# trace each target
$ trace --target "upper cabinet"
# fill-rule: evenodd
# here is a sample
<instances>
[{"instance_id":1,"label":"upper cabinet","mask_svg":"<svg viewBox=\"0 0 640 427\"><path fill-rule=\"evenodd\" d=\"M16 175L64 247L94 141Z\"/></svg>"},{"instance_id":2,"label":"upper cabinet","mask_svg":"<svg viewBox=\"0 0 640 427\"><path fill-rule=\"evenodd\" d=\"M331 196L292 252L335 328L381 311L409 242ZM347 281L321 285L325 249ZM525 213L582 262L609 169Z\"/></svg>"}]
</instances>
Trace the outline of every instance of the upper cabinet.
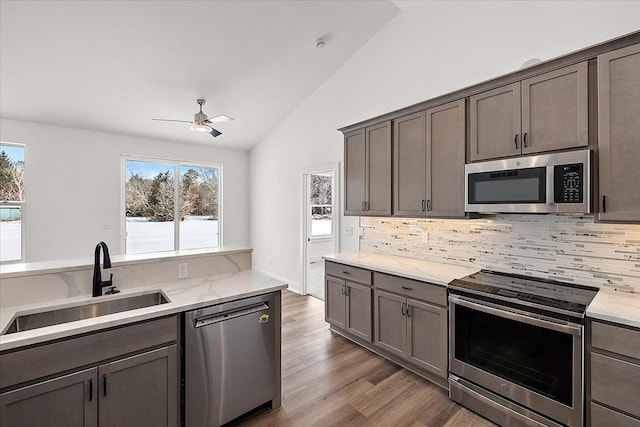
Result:
<instances>
[{"instance_id":1,"label":"upper cabinet","mask_svg":"<svg viewBox=\"0 0 640 427\"><path fill-rule=\"evenodd\" d=\"M598 56L598 138L599 160L599 208L598 219L605 221L640 221L640 62L640 44L628 47Z\"/></svg>"},{"instance_id":2,"label":"upper cabinet","mask_svg":"<svg viewBox=\"0 0 640 427\"><path fill-rule=\"evenodd\" d=\"M471 125L470 140L470 160L472 161L529 154L568 148L583 147L588 145L588 71L586 62L577 64L543 74L485 92L470 97Z\"/></svg>"},{"instance_id":3,"label":"upper cabinet","mask_svg":"<svg viewBox=\"0 0 640 427\"><path fill-rule=\"evenodd\" d=\"M345 215L363 215L382 216L391 214L391 121L347 133L344 138L345 174Z\"/></svg>"},{"instance_id":4,"label":"upper cabinet","mask_svg":"<svg viewBox=\"0 0 640 427\"><path fill-rule=\"evenodd\" d=\"M393 214L399 216L456 217L464 217L465 114L465 99L456 101L397 119L393 123L394 130L393 147L394 164L393 175Z\"/></svg>"}]
</instances>

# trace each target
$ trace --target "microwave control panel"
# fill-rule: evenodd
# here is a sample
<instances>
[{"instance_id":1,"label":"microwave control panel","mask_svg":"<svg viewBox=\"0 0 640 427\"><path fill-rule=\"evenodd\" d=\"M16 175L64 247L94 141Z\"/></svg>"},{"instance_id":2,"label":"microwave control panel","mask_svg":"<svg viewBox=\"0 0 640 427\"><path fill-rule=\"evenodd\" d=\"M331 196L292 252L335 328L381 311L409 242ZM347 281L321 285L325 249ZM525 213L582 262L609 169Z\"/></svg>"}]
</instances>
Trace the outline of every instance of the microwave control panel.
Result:
<instances>
[{"instance_id":1,"label":"microwave control panel","mask_svg":"<svg viewBox=\"0 0 640 427\"><path fill-rule=\"evenodd\" d=\"M554 203L583 203L584 199L584 191L585 187L584 178L584 168L582 163L574 164L554 165Z\"/></svg>"}]
</instances>

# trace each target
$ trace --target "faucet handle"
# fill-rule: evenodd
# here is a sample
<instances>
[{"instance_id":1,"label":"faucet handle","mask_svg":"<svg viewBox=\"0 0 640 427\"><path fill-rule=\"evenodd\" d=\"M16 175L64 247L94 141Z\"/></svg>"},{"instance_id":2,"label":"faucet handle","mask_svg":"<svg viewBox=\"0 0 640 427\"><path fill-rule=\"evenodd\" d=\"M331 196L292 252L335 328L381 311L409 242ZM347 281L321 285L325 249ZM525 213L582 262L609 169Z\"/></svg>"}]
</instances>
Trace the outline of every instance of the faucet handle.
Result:
<instances>
[{"instance_id":1,"label":"faucet handle","mask_svg":"<svg viewBox=\"0 0 640 427\"><path fill-rule=\"evenodd\" d=\"M104 294L106 295L111 294L115 294L120 292L120 290L116 289L116 287L115 286L111 286Z\"/></svg>"}]
</instances>

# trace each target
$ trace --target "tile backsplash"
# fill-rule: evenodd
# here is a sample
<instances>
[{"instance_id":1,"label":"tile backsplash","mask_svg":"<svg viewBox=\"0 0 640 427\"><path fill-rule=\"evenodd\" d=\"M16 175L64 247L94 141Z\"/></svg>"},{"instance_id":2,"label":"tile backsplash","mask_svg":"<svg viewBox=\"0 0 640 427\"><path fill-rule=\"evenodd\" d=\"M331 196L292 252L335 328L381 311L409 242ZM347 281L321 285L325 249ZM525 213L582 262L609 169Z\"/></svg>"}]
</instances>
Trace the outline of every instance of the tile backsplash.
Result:
<instances>
[{"instance_id":1,"label":"tile backsplash","mask_svg":"<svg viewBox=\"0 0 640 427\"><path fill-rule=\"evenodd\" d=\"M607 224L595 223L592 215L555 214L545 215L509 215L485 216L481 219L465 220L360 217L360 251L393 255L496 270L505 272L544 277L567 282L615 289L628 292L640 292L640 225L630 224Z\"/></svg>"}]
</instances>

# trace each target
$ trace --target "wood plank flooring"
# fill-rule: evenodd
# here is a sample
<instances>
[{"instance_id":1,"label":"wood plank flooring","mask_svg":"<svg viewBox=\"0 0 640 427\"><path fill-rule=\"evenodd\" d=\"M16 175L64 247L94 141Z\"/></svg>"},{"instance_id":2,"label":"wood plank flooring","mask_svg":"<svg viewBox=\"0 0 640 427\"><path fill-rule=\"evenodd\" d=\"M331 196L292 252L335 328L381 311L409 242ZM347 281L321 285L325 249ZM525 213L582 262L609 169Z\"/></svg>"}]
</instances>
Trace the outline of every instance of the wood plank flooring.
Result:
<instances>
[{"instance_id":1,"label":"wood plank flooring","mask_svg":"<svg viewBox=\"0 0 640 427\"><path fill-rule=\"evenodd\" d=\"M485 419L448 399L446 390L439 387L334 333L330 332L324 318L324 303L310 296L301 296L289 291L284 291L282 302L282 406L275 410L263 409L238 420L230 425L263 427L280 426L378 426L444 427L465 426L483 427L495 425Z\"/></svg>"}]
</instances>

